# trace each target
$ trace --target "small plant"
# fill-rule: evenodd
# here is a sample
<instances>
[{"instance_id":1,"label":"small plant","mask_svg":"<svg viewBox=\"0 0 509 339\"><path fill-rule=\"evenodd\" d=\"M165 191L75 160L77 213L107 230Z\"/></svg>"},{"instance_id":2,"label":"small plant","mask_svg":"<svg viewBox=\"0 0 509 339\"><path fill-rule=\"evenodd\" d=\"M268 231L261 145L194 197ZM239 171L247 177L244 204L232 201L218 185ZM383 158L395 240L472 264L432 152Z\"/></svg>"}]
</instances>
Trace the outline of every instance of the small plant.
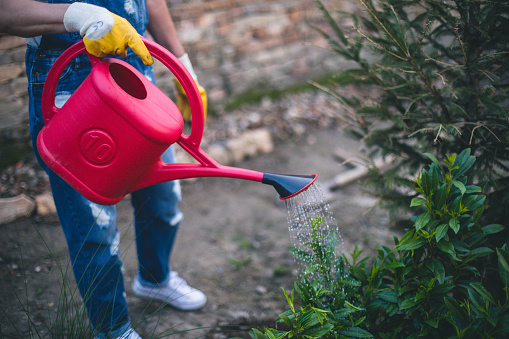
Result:
<instances>
[{"instance_id":1,"label":"small plant","mask_svg":"<svg viewBox=\"0 0 509 339\"><path fill-rule=\"evenodd\" d=\"M447 156L443 165L432 155L426 154L432 161L428 169L423 169L415 181L417 195L412 199L411 206L421 211L411 219L413 225L401 239L394 237L394 247L383 246L377 250L377 258L360 258L362 252L356 247L349 260L344 256L332 261L328 260L336 245L331 234L325 241L316 235L315 228L320 226L320 219L313 222L311 253L293 252L296 257L309 263L301 282L295 282L295 290L285 293L290 309L278 317L277 322L286 324L289 330L255 329L250 333L252 338L416 338L420 337L453 338L505 338L509 333L509 250L507 244L496 248L497 240L493 235L505 229L502 225L494 224L481 226L481 217L485 207L480 187L468 184L465 174L474 164L475 158L468 149L457 155ZM295 307L294 291L303 306ZM311 272L318 275L310 281Z\"/></svg>"},{"instance_id":2,"label":"small plant","mask_svg":"<svg viewBox=\"0 0 509 339\"><path fill-rule=\"evenodd\" d=\"M232 256L233 257L229 257L229 260L231 264L233 270L236 271L240 270L246 267L251 261L251 257L247 256L242 256L241 258L237 258Z\"/></svg>"}]
</instances>

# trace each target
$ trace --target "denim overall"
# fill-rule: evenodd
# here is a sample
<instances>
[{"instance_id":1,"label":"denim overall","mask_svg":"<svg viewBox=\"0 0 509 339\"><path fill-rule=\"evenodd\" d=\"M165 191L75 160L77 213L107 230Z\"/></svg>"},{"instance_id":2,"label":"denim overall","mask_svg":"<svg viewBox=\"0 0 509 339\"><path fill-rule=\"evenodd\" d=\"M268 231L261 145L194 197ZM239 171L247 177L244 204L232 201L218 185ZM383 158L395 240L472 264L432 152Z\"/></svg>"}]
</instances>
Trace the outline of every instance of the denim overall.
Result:
<instances>
[{"instance_id":1,"label":"denim overall","mask_svg":"<svg viewBox=\"0 0 509 339\"><path fill-rule=\"evenodd\" d=\"M26 55L26 71L28 79L30 132L36 157L49 176L52 191L58 214L68 245L74 275L96 335L101 338L115 337L130 326L126 302L121 260L119 258L119 235L116 225L116 206L103 206L90 202L78 193L43 163L37 151L36 138L44 124L41 108L41 101L43 86L48 72L60 54L71 45L81 39L79 32L43 36L38 47L28 45ZM139 265L139 275L142 285L153 286L164 284L169 279L170 265L170 256L177 231L183 216L177 207L181 197L180 185L178 181L170 181L142 189L131 194L131 202L134 208L136 242ZM144 34L148 21L145 0L90 0L82 1L104 7L116 14L127 19L140 34ZM57 87L55 104L60 107L91 71L91 65L86 55L82 54L74 59L63 72ZM129 49L127 61L154 82L153 67L145 66L137 56ZM175 162L173 147L162 155L162 161L169 163ZM70 3L75 1L49 0L50 3Z\"/></svg>"}]
</instances>

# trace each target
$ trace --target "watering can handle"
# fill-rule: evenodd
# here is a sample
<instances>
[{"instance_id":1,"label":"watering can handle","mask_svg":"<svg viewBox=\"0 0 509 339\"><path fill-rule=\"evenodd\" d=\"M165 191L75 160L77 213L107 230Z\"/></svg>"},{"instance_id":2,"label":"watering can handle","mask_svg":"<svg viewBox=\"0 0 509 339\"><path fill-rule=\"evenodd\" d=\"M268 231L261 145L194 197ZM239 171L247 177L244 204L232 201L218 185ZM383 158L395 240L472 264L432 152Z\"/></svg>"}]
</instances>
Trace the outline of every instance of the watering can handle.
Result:
<instances>
[{"instance_id":1,"label":"watering can handle","mask_svg":"<svg viewBox=\"0 0 509 339\"><path fill-rule=\"evenodd\" d=\"M199 149L204 129L204 117L203 106L200 94L196 84L187 70L174 55L156 43L152 41L142 37L142 39L152 56L159 60L162 63L172 72L182 85L188 98L192 114L192 127L190 135L182 134L179 143L193 153ZM66 66L76 57L80 54L85 53L88 57L93 66L102 60L92 55L87 52L83 40L76 43L63 52L52 67L48 73L43 91L42 100L42 107L44 122L48 123L51 119L59 110L55 104L55 97L57 85L60 77Z\"/></svg>"}]
</instances>

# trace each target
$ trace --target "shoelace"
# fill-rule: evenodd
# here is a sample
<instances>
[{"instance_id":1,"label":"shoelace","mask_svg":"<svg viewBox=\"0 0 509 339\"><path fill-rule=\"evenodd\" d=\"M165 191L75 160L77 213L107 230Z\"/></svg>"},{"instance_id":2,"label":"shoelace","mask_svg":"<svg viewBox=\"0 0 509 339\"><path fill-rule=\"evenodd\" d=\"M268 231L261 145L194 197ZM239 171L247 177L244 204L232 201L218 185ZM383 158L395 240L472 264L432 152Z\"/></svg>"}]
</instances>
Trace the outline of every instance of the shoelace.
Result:
<instances>
[{"instance_id":1,"label":"shoelace","mask_svg":"<svg viewBox=\"0 0 509 339\"><path fill-rule=\"evenodd\" d=\"M188 285L186 281L183 278L179 277L177 272L172 271L170 274L169 286L176 291L181 294L187 294L193 292L194 289Z\"/></svg>"}]
</instances>

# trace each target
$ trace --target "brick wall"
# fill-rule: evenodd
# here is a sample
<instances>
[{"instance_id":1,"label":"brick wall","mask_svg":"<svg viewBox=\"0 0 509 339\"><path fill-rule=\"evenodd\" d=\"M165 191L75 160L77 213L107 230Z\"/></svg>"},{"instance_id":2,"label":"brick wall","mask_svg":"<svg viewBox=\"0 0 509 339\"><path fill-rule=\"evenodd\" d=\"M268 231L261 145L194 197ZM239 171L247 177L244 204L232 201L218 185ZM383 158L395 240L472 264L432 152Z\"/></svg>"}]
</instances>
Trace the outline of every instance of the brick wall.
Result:
<instances>
[{"instance_id":1,"label":"brick wall","mask_svg":"<svg viewBox=\"0 0 509 339\"><path fill-rule=\"evenodd\" d=\"M211 104L218 105L232 96L260 86L279 88L304 81L328 72L335 67L335 55L328 50L316 47L327 45L309 25L316 25L325 28L323 17L311 0L167 0L181 39L192 61L200 82L207 90ZM23 39L5 35L0 35L0 142L4 146L14 140L22 140L28 136L27 122L28 116L26 87L27 83L24 72L24 58L25 44ZM159 86L166 91L170 91L172 87L171 77L161 64L155 67ZM325 2L329 8L348 10L354 4L353 0L330 0ZM0 145L0 157L2 157L2 149Z\"/></svg>"},{"instance_id":2,"label":"brick wall","mask_svg":"<svg viewBox=\"0 0 509 339\"><path fill-rule=\"evenodd\" d=\"M25 127L19 125L26 125L28 117L28 111L27 104L28 100L27 89L27 80L25 74L24 59L26 47L26 43L22 38L4 35L0 37L0 129L5 135L6 131L10 129L9 136L15 138L20 134L24 134Z\"/></svg>"}]
</instances>

